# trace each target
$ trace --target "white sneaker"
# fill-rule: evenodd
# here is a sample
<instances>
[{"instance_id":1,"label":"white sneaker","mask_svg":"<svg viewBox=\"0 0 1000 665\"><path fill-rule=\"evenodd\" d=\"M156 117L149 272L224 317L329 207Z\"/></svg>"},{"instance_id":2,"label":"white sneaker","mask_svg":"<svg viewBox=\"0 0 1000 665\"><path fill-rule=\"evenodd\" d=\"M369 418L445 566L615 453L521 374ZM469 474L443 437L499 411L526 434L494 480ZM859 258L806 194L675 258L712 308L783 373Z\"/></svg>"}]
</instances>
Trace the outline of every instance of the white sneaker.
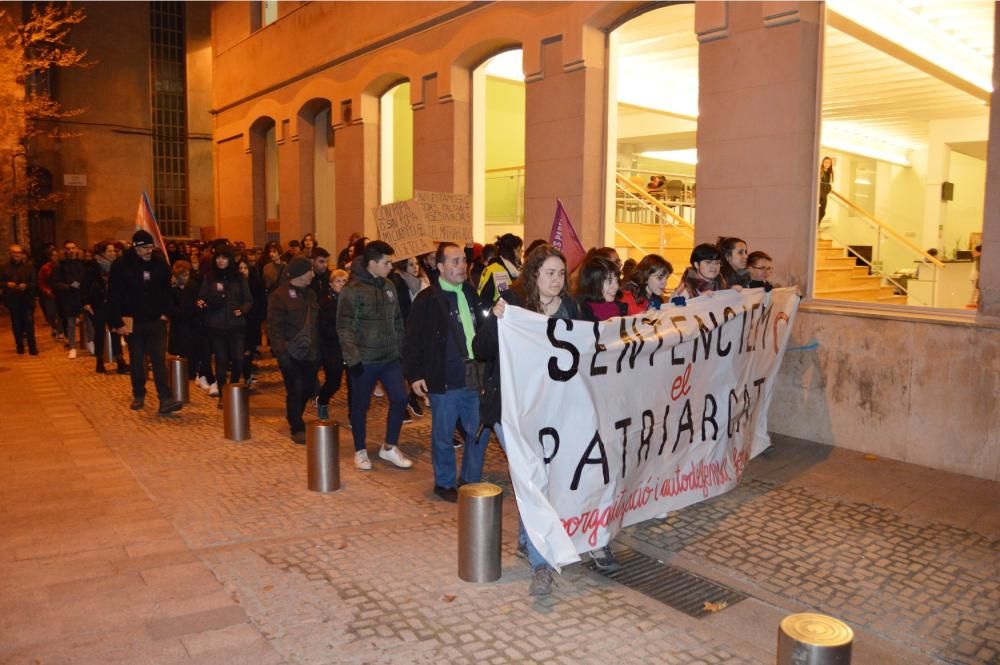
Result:
<instances>
[{"instance_id":1,"label":"white sneaker","mask_svg":"<svg viewBox=\"0 0 1000 665\"><path fill-rule=\"evenodd\" d=\"M208 395L211 396L219 396L220 392L219 391L218 383L215 382L210 385Z\"/></svg>"},{"instance_id":2,"label":"white sneaker","mask_svg":"<svg viewBox=\"0 0 1000 665\"><path fill-rule=\"evenodd\" d=\"M354 460L356 468L360 470L371 470L372 466L367 451L363 449L355 452Z\"/></svg>"},{"instance_id":3,"label":"white sneaker","mask_svg":"<svg viewBox=\"0 0 1000 665\"><path fill-rule=\"evenodd\" d=\"M399 450L398 446L393 446L391 449L384 446L379 449L379 457L382 459L387 461L400 468L409 468L414 464Z\"/></svg>"},{"instance_id":4,"label":"white sneaker","mask_svg":"<svg viewBox=\"0 0 1000 665\"><path fill-rule=\"evenodd\" d=\"M374 389L373 393L375 397L382 397L385 395L384 391L381 386L377 384Z\"/></svg>"},{"instance_id":5,"label":"white sneaker","mask_svg":"<svg viewBox=\"0 0 1000 665\"><path fill-rule=\"evenodd\" d=\"M95 349L94 344L91 340L91 342L87 342L86 345L88 351L91 355L95 355Z\"/></svg>"},{"instance_id":6,"label":"white sneaker","mask_svg":"<svg viewBox=\"0 0 1000 665\"><path fill-rule=\"evenodd\" d=\"M69 359L73 359L77 358L77 350L75 349L70 349L69 352L68 357Z\"/></svg>"},{"instance_id":7,"label":"white sneaker","mask_svg":"<svg viewBox=\"0 0 1000 665\"><path fill-rule=\"evenodd\" d=\"M206 391L210 389L210 385L207 381L204 376L199 375L195 380L195 384L200 388Z\"/></svg>"}]
</instances>

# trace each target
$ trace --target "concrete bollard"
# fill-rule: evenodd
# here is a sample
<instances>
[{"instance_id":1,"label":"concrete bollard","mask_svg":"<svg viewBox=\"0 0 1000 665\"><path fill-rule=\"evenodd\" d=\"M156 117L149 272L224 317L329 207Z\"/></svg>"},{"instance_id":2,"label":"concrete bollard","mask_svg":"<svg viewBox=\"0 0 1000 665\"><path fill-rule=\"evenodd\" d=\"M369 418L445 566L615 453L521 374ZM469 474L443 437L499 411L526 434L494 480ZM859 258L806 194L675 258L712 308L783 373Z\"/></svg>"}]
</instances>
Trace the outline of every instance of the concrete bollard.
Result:
<instances>
[{"instance_id":1,"label":"concrete bollard","mask_svg":"<svg viewBox=\"0 0 1000 665\"><path fill-rule=\"evenodd\" d=\"M243 441L250 438L250 431L248 393L247 387L241 383L223 385L222 392L223 415L224 421L224 438L234 441Z\"/></svg>"},{"instance_id":2,"label":"concrete bollard","mask_svg":"<svg viewBox=\"0 0 1000 665\"><path fill-rule=\"evenodd\" d=\"M470 483L458 488L458 577L464 581L478 583L493 582L501 577L501 568L502 488L490 483Z\"/></svg>"},{"instance_id":3,"label":"concrete bollard","mask_svg":"<svg viewBox=\"0 0 1000 665\"><path fill-rule=\"evenodd\" d=\"M103 363L110 364L116 362L114 355L112 343L113 340L111 331L105 326L104 335Z\"/></svg>"},{"instance_id":4,"label":"concrete bollard","mask_svg":"<svg viewBox=\"0 0 1000 665\"><path fill-rule=\"evenodd\" d=\"M187 404L190 400L189 389L188 362L185 358L178 357L174 357L167 360L168 376L168 380L171 390L173 398Z\"/></svg>"},{"instance_id":5,"label":"concrete bollard","mask_svg":"<svg viewBox=\"0 0 1000 665\"><path fill-rule=\"evenodd\" d=\"M853 631L847 624L835 618L815 613L800 613L787 616L780 622L778 636L777 665L850 665L853 636Z\"/></svg>"},{"instance_id":6,"label":"concrete bollard","mask_svg":"<svg viewBox=\"0 0 1000 665\"><path fill-rule=\"evenodd\" d=\"M311 423L307 429L307 464L308 490L323 492L332 492L340 489L339 442L339 422L321 420Z\"/></svg>"}]
</instances>

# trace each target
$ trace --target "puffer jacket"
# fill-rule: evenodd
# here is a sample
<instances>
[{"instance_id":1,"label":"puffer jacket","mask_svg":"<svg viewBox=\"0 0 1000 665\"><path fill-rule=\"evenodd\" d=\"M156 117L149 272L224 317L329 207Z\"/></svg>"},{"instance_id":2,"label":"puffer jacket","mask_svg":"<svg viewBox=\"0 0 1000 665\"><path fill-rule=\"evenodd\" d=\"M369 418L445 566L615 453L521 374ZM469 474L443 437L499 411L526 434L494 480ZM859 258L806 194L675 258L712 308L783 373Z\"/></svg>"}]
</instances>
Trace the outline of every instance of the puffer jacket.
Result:
<instances>
[{"instance_id":1,"label":"puffer jacket","mask_svg":"<svg viewBox=\"0 0 1000 665\"><path fill-rule=\"evenodd\" d=\"M352 278L341 292L337 313L337 329L345 363L349 366L367 363L380 363L401 359L404 333L403 321L394 284L387 279L374 277L362 265L360 260L352 263Z\"/></svg>"}]
</instances>

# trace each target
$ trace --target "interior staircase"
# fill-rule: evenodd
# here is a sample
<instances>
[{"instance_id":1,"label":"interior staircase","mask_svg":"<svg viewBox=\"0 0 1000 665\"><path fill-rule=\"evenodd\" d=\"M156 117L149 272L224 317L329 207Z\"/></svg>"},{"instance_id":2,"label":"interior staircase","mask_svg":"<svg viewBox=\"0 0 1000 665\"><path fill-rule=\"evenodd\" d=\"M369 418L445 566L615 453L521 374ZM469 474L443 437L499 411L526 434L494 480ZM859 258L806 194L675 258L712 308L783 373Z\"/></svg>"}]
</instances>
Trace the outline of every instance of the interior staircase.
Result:
<instances>
[{"instance_id":1,"label":"interior staircase","mask_svg":"<svg viewBox=\"0 0 1000 665\"><path fill-rule=\"evenodd\" d=\"M893 286L883 285L881 277L871 275L867 266L858 266L855 258L849 255L846 249L837 245L831 240L818 240L816 255L816 280L814 294L816 298L830 299L887 304L907 304L906 295L897 295Z\"/></svg>"},{"instance_id":2,"label":"interior staircase","mask_svg":"<svg viewBox=\"0 0 1000 665\"><path fill-rule=\"evenodd\" d=\"M646 224L618 222L616 229L642 248L638 249L626 242L619 236L615 246L623 261L629 258L640 261L645 254L653 253L658 254L667 260L673 266L673 272L667 284L669 290L673 288L679 283L681 275L690 262L690 257L693 246L692 240L679 228L665 224Z\"/></svg>"}]
</instances>

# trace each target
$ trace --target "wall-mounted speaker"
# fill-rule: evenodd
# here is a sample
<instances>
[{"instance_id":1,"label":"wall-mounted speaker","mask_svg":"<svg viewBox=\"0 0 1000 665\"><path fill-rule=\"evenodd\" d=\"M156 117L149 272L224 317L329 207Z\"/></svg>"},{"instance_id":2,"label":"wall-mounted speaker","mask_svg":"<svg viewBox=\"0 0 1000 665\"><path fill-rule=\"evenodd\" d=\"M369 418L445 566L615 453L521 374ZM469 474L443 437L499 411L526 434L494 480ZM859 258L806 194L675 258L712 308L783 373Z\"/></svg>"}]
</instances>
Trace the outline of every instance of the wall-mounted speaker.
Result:
<instances>
[{"instance_id":1,"label":"wall-mounted speaker","mask_svg":"<svg viewBox=\"0 0 1000 665\"><path fill-rule=\"evenodd\" d=\"M952 201L954 196L954 183L950 182L943 182L941 186L941 201Z\"/></svg>"}]
</instances>

